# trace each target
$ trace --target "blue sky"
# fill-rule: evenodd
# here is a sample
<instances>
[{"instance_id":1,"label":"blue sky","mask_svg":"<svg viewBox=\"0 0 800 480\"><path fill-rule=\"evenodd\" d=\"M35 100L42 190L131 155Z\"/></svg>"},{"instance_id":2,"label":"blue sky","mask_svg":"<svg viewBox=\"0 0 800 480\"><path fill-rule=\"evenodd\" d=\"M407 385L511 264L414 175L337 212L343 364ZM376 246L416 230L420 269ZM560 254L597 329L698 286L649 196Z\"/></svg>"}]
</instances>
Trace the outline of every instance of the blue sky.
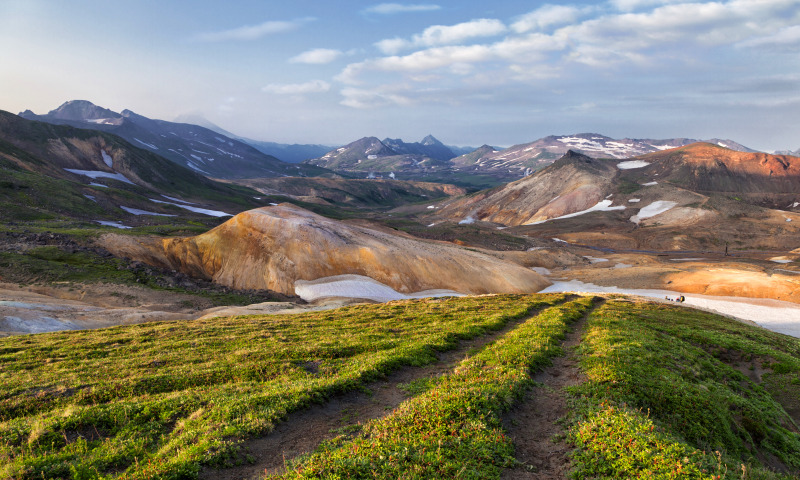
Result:
<instances>
[{"instance_id":1,"label":"blue sky","mask_svg":"<svg viewBox=\"0 0 800 480\"><path fill-rule=\"evenodd\" d=\"M283 142L342 144L370 135L417 141L430 132L448 145L513 145L549 135L594 132L620 138L726 137L760 150L797 149L800 139L800 0L610 0L598 2L437 0L391 3L368 1L91 1L0 0L0 110L44 113L71 99L85 99L116 111L127 108L146 116L170 120L181 114L199 114L230 131L256 139Z\"/></svg>"}]
</instances>

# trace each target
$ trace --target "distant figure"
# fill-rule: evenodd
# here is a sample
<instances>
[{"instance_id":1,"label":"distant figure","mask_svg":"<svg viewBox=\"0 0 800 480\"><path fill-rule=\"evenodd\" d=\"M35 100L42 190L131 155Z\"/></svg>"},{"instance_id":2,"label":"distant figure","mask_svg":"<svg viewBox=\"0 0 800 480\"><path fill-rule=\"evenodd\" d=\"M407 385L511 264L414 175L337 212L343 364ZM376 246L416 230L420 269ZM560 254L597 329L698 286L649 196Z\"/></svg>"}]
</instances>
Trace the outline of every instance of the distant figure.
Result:
<instances>
[{"instance_id":1,"label":"distant figure","mask_svg":"<svg viewBox=\"0 0 800 480\"><path fill-rule=\"evenodd\" d=\"M726 242L725 247L725 255L723 256L728 256L728 242Z\"/></svg>"},{"instance_id":2,"label":"distant figure","mask_svg":"<svg viewBox=\"0 0 800 480\"><path fill-rule=\"evenodd\" d=\"M678 298L678 302L683 303L685 301L685 297L682 295Z\"/></svg>"}]
</instances>

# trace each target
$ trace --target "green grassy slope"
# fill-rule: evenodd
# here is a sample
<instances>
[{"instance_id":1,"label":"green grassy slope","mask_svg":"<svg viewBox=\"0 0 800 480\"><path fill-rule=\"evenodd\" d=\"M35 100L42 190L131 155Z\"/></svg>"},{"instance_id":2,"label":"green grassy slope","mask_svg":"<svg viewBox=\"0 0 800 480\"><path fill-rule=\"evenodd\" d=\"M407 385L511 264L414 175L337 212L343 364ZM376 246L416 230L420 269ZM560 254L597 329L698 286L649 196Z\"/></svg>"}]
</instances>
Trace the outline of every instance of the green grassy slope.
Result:
<instances>
[{"instance_id":1,"label":"green grassy slope","mask_svg":"<svg viewBox=\"0 0 800 480\"><path fill-rule=\"evenodd\" d=\"M712 315L675 306L611 299L598 303L594 298L551 295L491 296L397 302L291 316L259 316L151 324L0 339L0 478L195 478L203 464L215 469L236 456L242 441L268 432L289 413L341 392L357 390L401 366L436 362L435 351L454 348L460 339L483 336L515 321L524 321L460 362L450 373L416 384L408 401L384 417L320 446L316 454L296 459L285 474L286 478L498 478L505 466L513 465L513 445L503 432L498 416L531 384L531 372L549 363L570 323L589 315L579 354L587 381L573 389L568 438L574 445L574 478L743 478L767 478L787 478L766 469L764 465L800 472L800 435L795 421L786 412L800 405L800 341ZM740 362L759 362L753 375L742 374Z\"/></svg>"}]
</instances>

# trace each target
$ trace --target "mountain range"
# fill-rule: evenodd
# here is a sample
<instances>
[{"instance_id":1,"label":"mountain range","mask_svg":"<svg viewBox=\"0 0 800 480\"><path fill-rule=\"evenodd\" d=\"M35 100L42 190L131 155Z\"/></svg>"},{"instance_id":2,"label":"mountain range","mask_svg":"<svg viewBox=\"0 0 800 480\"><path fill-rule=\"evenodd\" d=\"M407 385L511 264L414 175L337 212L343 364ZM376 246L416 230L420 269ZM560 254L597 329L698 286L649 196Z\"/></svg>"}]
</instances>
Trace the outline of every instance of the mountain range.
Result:
<instances>
[{"instance_id":1,"label":"mountain range","mask_svg":"<svg viewBox=\"0 0 800 480\"><path fill-rule=\"evenodd\" d=\"M178 164L210 177L225 178L299 176L311 176L329 173L322 169L309 165L295 165L284 162L240 140L198 125L151 119L128 110L118 113L84 100L72 100L43 115L36 115L28 109L18 115L26 119L108 132L120 136L132 144L146 149Z\"/></svg>"},{"instance_id":2,"label":"mountain range","mask_svg":"<svg viewBox=\"0 0 800 480\"><path fill-rule=\"evenodd\" d=\"M595 158L627 158L699 142L695 139L681 138L660 140L644 139L616 139L593 133L583 133L574 135L550 136L528 143L520 144L504 149L484 145L470 152L456 156L453 151L431 136L426 137L422 142L410 144L400 140L386 139L382 141L374 137L366 137L329 152L318 158L306 162L348 174L393 174L421 180L433 174L457 183L470 175L480 175L495 178L495 184L513 180L532 173L550 164L570 150ZM731 140L712 139L708 141L735 150L749 152L755 151Z\"/></svg>"}]
</instances>

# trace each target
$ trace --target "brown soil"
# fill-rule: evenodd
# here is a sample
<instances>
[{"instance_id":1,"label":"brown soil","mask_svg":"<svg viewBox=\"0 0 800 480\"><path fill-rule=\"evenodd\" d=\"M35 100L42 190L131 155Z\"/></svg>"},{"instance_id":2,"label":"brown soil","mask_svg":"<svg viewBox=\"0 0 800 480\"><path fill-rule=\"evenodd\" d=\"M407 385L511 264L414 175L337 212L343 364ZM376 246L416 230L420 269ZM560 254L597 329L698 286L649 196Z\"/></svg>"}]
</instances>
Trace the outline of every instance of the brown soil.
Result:
<instances>
[{"instance_id":1,"label":"brown soil","mask_svg":"<svg viewBox=\"0 0 800 480\"><path fill-rule=\"evenodd\" d=\"M510 480L526 479L549 480L566 480L570 467L568 455L572 448L563 439L563 428L559 420L568 413L565 388L583 382L584 378L579 368L577 355L574 350L579 344L588 314L583 319L575 324L562 345L567 355L554 359L551 366L535 374L533 379L539 385L529 391L525 399L509 411L504 418L504 426L515 446L518 465L503 472L502 478Z\"/></svg>"},{"instance_id":2,"label":"brown soil","mask_svg":"<svg viewBox=\"0 0 800 480\"><path fill-rule=\"evenodd\" d=\"M288 461L300 455L313 451L321 442L335 437L340 432L360 425L371 420L388 415L410 396L399 386L418 379L442 375L450 371L470 353L496 340L521 323L538 313L538 309L521 319L511 322L502 329L485 336L460 342L458 348L437 354L437 363L419 367L405 367L391 374L386 379L367 385L367 392L353 392L337 396L325 403L291 414L268 435L246 441L243 445L245 455L249 455L255 460L251 464L222 469L204 468L200 473L200 480L234 480L259 478L267 474L282 474Z\"/></svg>"}]
</instances>

